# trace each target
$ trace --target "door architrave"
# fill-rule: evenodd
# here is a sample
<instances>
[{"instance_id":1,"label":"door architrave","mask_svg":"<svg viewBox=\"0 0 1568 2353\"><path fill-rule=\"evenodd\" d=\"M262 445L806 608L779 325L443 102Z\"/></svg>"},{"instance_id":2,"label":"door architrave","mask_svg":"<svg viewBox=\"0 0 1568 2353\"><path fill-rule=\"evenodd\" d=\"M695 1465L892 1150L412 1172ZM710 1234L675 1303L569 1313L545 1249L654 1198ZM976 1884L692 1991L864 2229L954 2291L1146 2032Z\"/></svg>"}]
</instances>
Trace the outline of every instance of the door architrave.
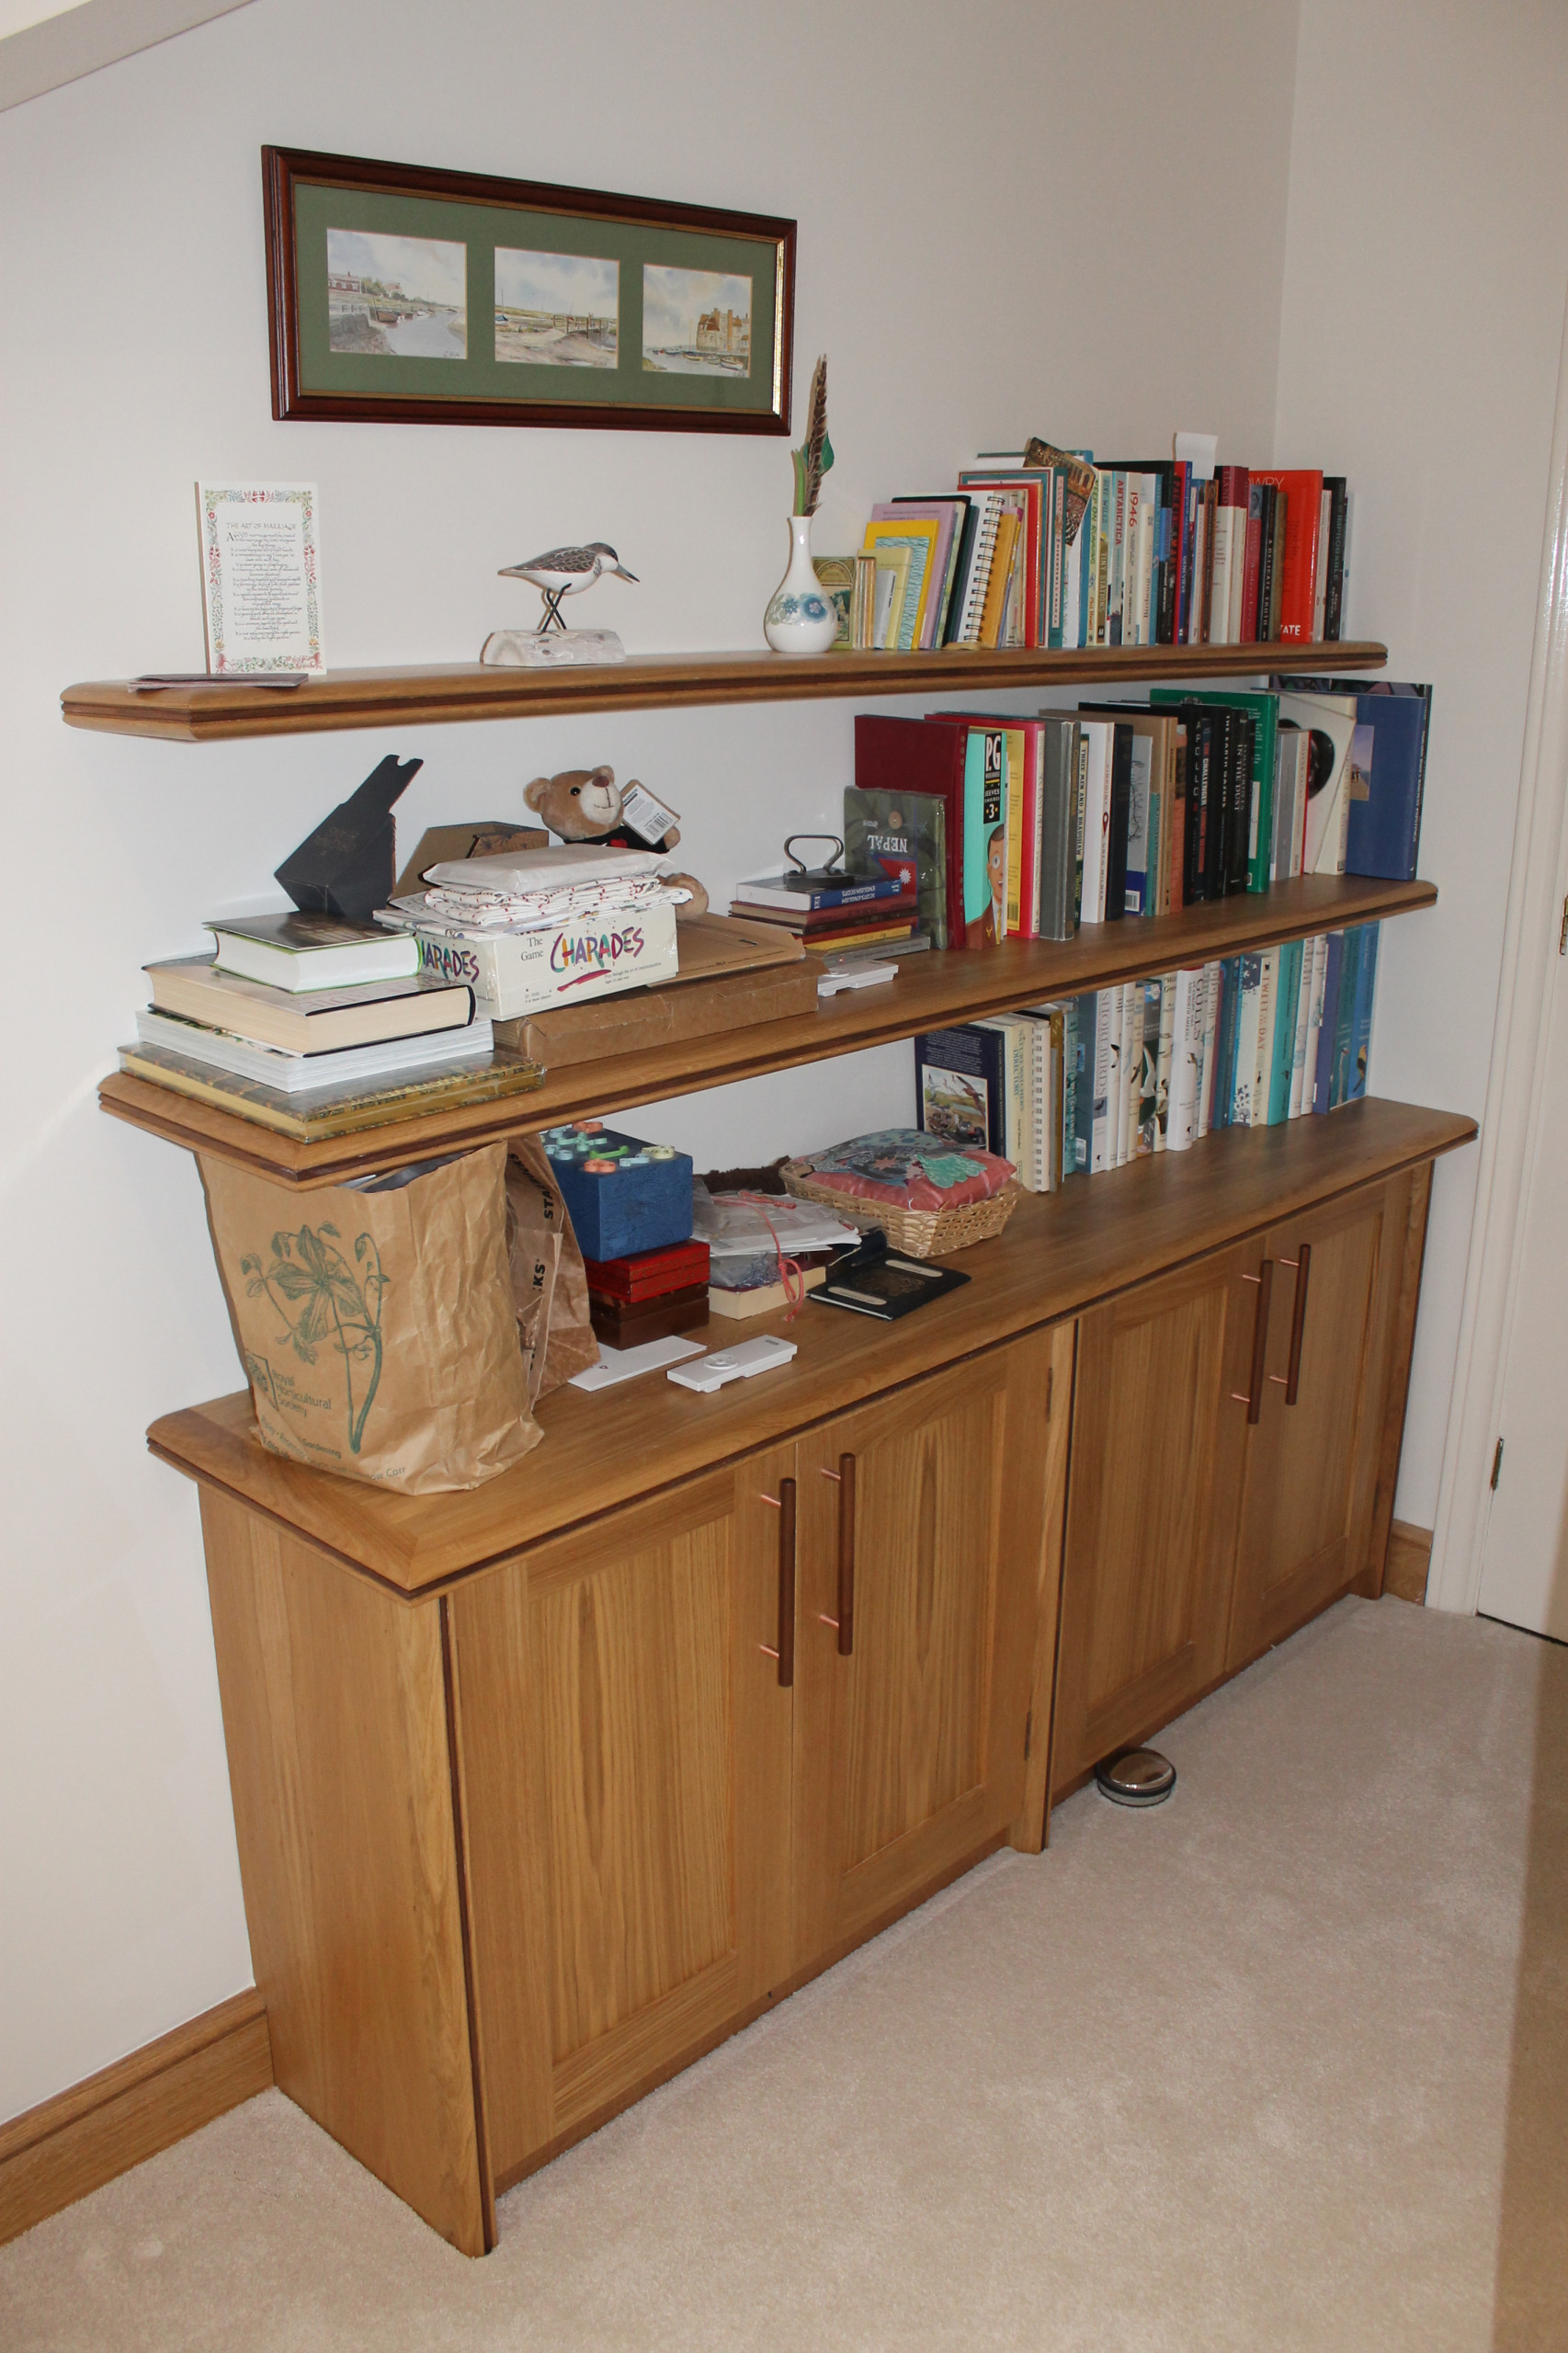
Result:
<instances>
[{"instance_id":1,"label":"door architrave","mask_svg":"<svg viewBox=\"0 0 1568 2353\"><path fill-rule=\"evenodd\" d=\"M1459 1337L1426 1595L1427 1606L1473 1615L1478 1606L1495 1446L1521 1279L1529 1192L1539 1143L1552 991L1568 876L1568 318L1564 315L1549 487L1500 976Z\"/></svg>"}]
</instances>

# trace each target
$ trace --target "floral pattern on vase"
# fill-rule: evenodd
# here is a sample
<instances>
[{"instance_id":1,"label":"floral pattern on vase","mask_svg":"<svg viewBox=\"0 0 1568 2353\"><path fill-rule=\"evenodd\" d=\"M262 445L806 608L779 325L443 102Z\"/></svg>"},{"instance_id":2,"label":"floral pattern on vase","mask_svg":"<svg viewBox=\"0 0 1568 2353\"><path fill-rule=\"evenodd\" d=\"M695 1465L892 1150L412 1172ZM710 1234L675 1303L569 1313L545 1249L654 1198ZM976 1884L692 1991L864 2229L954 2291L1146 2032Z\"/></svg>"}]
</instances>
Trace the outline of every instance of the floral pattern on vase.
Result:
<instances>
[{"instance_id":1,"label":"floral pattern on vase","mask_svg":"<svg viewBox=\"0 0 1568 2353\"><path fill-rule=\"evenodd\" d=\"M770 599L765 614L764 634L772 650L788 654L817 654L830 650L838 633L837 613L814 572L810 551L811 516L800 515L790 517L791 555L785 576Z\"/></svg>"}]
</instances>

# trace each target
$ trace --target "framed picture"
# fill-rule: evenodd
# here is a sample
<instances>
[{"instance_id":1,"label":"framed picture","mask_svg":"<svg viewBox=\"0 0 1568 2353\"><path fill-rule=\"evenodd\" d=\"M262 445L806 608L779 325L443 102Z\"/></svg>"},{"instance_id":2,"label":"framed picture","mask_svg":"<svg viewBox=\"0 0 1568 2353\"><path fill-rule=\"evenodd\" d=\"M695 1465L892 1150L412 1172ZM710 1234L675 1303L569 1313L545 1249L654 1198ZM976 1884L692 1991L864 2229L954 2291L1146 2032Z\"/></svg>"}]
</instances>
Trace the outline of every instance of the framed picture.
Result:
<instances>
[{"instance_id":1,"label":"framed picture","mask_svg":"<svg viewBox=\"0 0 1568 2353\"><path fill-rule=\"evenodd\" d=\"M789 430L796 223L790 221L533 183L269 147L263 152L274 417L557 426L783 434Z\"/></svg>"}]
</instances>

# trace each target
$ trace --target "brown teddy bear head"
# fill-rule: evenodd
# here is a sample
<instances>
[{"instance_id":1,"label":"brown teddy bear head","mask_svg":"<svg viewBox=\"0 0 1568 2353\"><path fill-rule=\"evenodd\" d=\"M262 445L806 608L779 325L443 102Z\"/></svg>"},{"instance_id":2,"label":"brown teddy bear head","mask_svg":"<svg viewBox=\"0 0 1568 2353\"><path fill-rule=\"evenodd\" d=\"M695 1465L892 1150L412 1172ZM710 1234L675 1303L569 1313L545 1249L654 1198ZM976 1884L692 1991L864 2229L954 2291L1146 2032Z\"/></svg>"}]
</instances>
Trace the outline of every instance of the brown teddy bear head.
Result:
<instances>
[{"instance_id":1,"label":"brown teddy bear head","mask_svg":"<svg viewBox=\"0 0 1568 2353\"><path fill-rule=\"evenodd\" d=\"M525 787L525 806L540 814L552 834L566 841L597 841L613 834L620 820L623 796L610 767L601 766L592 769L575 769L532 780Z\"/></svg>"}]
</instances>

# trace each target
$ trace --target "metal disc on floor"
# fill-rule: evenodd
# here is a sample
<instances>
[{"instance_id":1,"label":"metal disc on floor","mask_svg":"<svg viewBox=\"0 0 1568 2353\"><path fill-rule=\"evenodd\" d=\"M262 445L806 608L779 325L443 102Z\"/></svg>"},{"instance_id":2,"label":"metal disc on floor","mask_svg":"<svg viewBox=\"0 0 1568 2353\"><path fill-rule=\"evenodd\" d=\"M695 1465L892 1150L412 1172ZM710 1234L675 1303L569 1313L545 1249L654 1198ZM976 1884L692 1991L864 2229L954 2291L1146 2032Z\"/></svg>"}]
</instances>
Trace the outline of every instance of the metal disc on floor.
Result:
<instances>
[{"instance_id":1,"label":"metal disc on floor","mask_svg":"<svg viewBox=\"0 0 1568 2353\"><path fill-rule=\"evenodd\" d=\"M1131 1806L1151 1806L1165 1801L1176 1785L1176 1768L1162 1754L1146 1747L1127 1751L1103 1761L1096 1769L1096 1782L1103 1794L1117 1803Z\"/></svg>"}]
</instances>

